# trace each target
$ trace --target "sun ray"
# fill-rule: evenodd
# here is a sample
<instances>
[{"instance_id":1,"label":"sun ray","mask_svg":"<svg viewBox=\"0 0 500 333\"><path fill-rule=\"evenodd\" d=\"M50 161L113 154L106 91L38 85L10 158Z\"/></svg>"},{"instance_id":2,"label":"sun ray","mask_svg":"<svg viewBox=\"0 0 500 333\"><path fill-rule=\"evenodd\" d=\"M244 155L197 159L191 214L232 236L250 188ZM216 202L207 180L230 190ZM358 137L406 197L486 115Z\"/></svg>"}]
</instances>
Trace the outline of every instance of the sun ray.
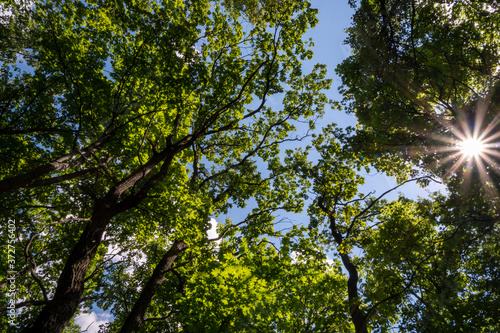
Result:
<instances>
[{"instance_id":1,"label":"sun ray","mask_svg":"<svg viewBox=\"0 0 500 333\"><path fill-rule=\"evenodd\" d=\"M458 145L462 154L470 158L476 158L481 154L484 152L485 146L484 148L484 143L480 140L474 137L463 141Z\"/></svg>"},{"instance_id":2,"label":"sun ray","mask_svg":"<svg viewBox=\"0 0 500 333\"><path fill-rule=\"evenodd\" d=\"M496 150L489 149L485 149L485 153L488 155L492 155L500 158L500 152Z\"/></svg>"},{"instance_id":3,"label":"sun ray","mask_svg":"<svg viewBox=\"0 0 500 333\"><path fill-rule=\"evenodd\" d=\"M499 125L500 121L500 114L497 114L488 124L484 130L483 130L481 135L480 138L486 140L487 138L492 139L496 139L494 138L500 137L500 132L498 132L498 125ZM493 130L497 131L495 134L491 135L490 136L490 132L495 131Z\"/></svg>"},{"instance_id":4,"label":"sun ray","mask_svg":"<svg viewBox=\"0 0 500 333\"><path fill-rule=\"evenodd\" d=\"M489 134L493 129L493 128L489 130L491 131L486 131L486 129L482 135L481 135L480 139L486 142L488 142L496 140L498 138L500 138L500 131L490 135Z\"/></svg>"},{"instance_id":5,"label":"sun ray","mask_svg":"<svg viewBox=\"0 0 500 333\"><path fill-rule=\"evenodd\" d=\"M473 139L474 138L479 138L479 134L482 130L483 126L483 123L485 119L488 107L489 99L491 98L487 98L485 99L480 99L480 100L476 109L474 120L474 126L471 134ZM469 132L466 127L465 129L464 127L465 134Z\"/></svg>"},{"instance_id":6,"label":"sun ray","mask_svg":"<svg viewBox=\"0 0 500 333\"><path fill-rule=\"evenodd\" d=\"M498 165L488 157L483 160L478 160L477 165L479 172L479 177L481 181L483 188L488 199L495 201L497 201L499 197L499 193L495 186L492 186L493 182L492 178L490 177L489 173L486 169L486 167L483 162L487 162L490 165Z\"/></svg>"},{"instance_id":7,"label":"sun ray","mask_svg":"<svg viewBox=\"0 0 500 333\"><path fill-rule=\"evenodd\" d=\"M462 106L456 105L448 106L447 111L440 112L439 106L435 112L429 112L429 116L441 125L435 132L425 134L427 139L422 146L407 150L407 155L411 157L429 155L424 161L431 170L436 170L445 179L452 179L458 177L462 177L464 181L463 186L471 186L477 182L484 190L491 202L500 202L500 112L496 110L499 102L495 86L484 94ZM495 100L491 99L496 96Z\"/></svg>"},{"instance_id":8,"label":"sun ray","mask_svg":"<svg viewBox=\"0 0 500 333\"><path fill-rule=\"evenodd\" d=\"M499 164L489 157L490 156L484 155L483 158L487 163L495 169L497 169L497 173L498 172L500 167ZM500 156L500 153L495 154L498 156Z\"/></svg>"},{"instance_id":9,"label":"sun ray","mask_svg":"<svg viewBox=\"0 0 500 333\"><path fill-rule=\"evenodd\" d=\"M456 171L462 166L463 166L464 161L466 161L466 157L462 155L461 154L458 161L454 163L450 170L447 171L445 175L445 178L448 178L450 175L455 174ZM457 155L456 153L455 155ZM449 157L451 157L450 155ZM444 160L446 160L445 158Z\"/></svg>"}]
</instances>

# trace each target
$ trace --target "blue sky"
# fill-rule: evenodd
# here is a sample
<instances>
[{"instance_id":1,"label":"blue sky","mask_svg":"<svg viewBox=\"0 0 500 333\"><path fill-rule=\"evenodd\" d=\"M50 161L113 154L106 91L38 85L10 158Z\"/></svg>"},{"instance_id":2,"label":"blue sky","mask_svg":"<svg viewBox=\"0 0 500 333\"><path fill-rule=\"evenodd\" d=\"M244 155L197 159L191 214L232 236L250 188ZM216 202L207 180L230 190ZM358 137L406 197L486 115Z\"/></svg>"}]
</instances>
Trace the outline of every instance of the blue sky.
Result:
<instances>
[{"instance_id":1,"label":"blue sky","mask_svg":"<svg viewBox=\"0 0 500 333\"><path fill-rule=\"evenodd\" d=\"M342 98L338 91L341 81L335 72L335 67L351 54L349 48L344 42L347 36L344 30L350 26L354 10L348 5L347 0L312 0L312 6L319 9L319 21L316 27L308 31L304 38L312 37L315 46L313 59L304 63L303 74L309 73L315 64L319 63L327 65L328 77L332 79L332 85L330 90L326 92L328 98L339 102ZM365 179L365 185L361 186L359 192L366 194L371 193L376 197L397 186L396 180L374 170L369 174L362 174ZM428 197L429 193L445 189L442 185L434 184L424 189L420 188L416 183L412 182L404 185L384 197L390 201L398 198L399 193L403 193L407 197L413 199L420 197ZM323 126L335 122L339 127L355 126L357 122L355 117L344 112L327 107L325 115L317 124L316 133L320 133ZM276 222L282 219L286 221L275 226L276 230L291 227L292 224L308 224L307 207L307 201L303 212L299 214L292 214L281 211L275 212ZM227 213L214 218L219 222L224 222L225 219L230 219L234 224L243 220L255 205L250 199L246 208L233 208ZM301 142L288 143L281 148L282 152L286 149L306 146L310 141L310 137ZM269 106L279 108L281 104L278 96L271 96L268 101ZM297 134L302 135L307 130L299 128ZM211 230L210 237L215 237L215 230ZM309 157L313 161L315 153L311 153Z\"/></svg>"},{"instance_id":2,"label":"blue sky","mask_svg":"<svg viewBox=\"0 0 500 333\"><path fill-rule=\"evenodd\" d=\"M351 18L354 12L350 7L347 0L312 0L312 6L319 9L319 22L316 27L306 34L306 38L312 37L315 45L314 50L314 56L312 60L304 63L304 73L310 72L316 63L326 64L328 69L328 77L333 80L331 89L327 93L328 98L338 101L342 98L338 92L338 87L341 82L339 77L335 73L335 67L344 59L349 56L349 47L343 43L346 37L345 30L351 23ZM396 186L396 181L384 175L373 173L365 176L366 183L361 190L365 194L374 190L377 196ZM97 332L99 325L112 319L109 314L94 308L94 313L78 316L77 323L84 329L88 328L88 333ZM334 122L340 126L353 126L357 123L355 117L340 111L327 108L325 115L319 122L317 130L318 134L322 126ZM424 197L428 195L429 189L421 189L415 183L402 186L399 191L412 198L419 196ZM251 203L247 209L233 209L226 215L217 217L218 222L223 222L226 217L236 223L244 219L251 208ZM291 223L308 224L308 219L306 213L296 215L277 213L278 217L287 217ZM387 199L395 199L398 195L396 191L390 194ZM443 187L433 185L430 190L436 190ZM212 231L210 237L216 236ZM269 101L272 106L275 101ZM277 229L287 225L280 225Z\"/></svg>"},{"instance_id":3,"label":"blue sky","mask_svg":"<svg viewBox=\"0 0 500 333\"><path fill-rule=\"evenodd\" d=\"M304 72L308 72L315 63L326 64L328 69L328 77L333 80L331 89L327 92L327 96L334 100L339 101L343 98L338 92L338 88L341 84L341 80L335 73L335 67L350 55L350 49L344 42L347 36L345 31L351 24L351 20L354 10L349 5L347 0L312 0L312 6L320 11L318 15L319 22L315 28L310 30L306 35L307 38L312 37L315 45L314 52L314 58L309 62L304 64ZM365 176L366 184L362 187L361 192L366 193L372 191L376 191L375 195L379 195L396 185L396 181L389 177L374 172ZM357 122L353 115L348 115L341 111L328 109L323 119L320 121L319 126L331 123L335 123L342 127L347 126L354 126ZM425 189L420 188L416 183L410 183L397 190L411 198L426 197L430 191L444 190L444 186L438 184L434 184ZM397 196L397 191L387 197L394 200Z\"/></svg>"},{"instance_id":4,"label":"blue sky","mask_svg":"<svg viewBox=\"0 0 500 333\"><path fill-rule=\"evenodd\" d=\"M312 6L319 9L318 17L319 21L316 27L308 31L304 38L312 37L314 44L314 56L312 60L304 62L303 73L308 73L312 70L314 65L318 63L327 65L328 77L332 79L331 89L325 93L329 99L339 101L343 98L338 91L341 81L335 72L335 67L350 55L350 49L344 42L347 36L345 29L351 25L351 19L354 11L348 4L348 0L312 0ZM361 193L367 194L371 192L376 197L397 185L396 180L373 170L370 174L362 174L365 178L365 184L359 189ZM324 117L317 123L316 133L320 133L323 126L335 122L339 127L355 126L357 122L355 117L342 111L332 109L327 107ZM434 184L424 189L420 188L416 182L406 184L384 197L390 200L396 199L400 192L409 198L426 197L432 192L445 189L440 184ZM215 217L218 222L222 222L226 219L230 219L234 224L243 221L253 206L251 199L246 208L234 208L226 214ZM276 212L276 221L282 218L289 220L288 227L291 223L308 224L307 203L302 214L289 214L285 212ZM281 151L289 148L302 147L310 143L310 138L306 138L304 141L285 144ZM278 96L271 96L268 101L269 106L279 108L281 104ZM298 128L298 134L302 135L305 130ZM313 152L309 158L314 159ZM276 229L282 229L280 224Z\"/></svg>"}]
</instances>

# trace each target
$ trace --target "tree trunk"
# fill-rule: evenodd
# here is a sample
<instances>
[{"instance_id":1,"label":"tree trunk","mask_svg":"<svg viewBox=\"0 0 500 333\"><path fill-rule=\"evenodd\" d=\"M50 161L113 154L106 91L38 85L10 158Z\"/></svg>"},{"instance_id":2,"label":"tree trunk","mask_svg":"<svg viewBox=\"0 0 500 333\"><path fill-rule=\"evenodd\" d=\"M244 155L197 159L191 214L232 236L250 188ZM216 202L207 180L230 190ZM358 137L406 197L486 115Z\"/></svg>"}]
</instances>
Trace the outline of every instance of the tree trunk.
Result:
<instances>
[{"instance_id":1,"label":"tree trunk","mask_svg":"<svg viewBox=\"0 0 500 333\"><path fill-rule=\"evenodd\" d=\"M62 332L80 305L80 301L84 291L84 279L91 261L96 253L101 241L104 230L111 218L110 213L103 207L100 209L96 207L92 219L87 225L78 241L70 254L68 259L59 278L54 296L43 308L41 312L33 323L24 329L22 333L58 333Z\"/></svg>"},{"instance_id":2,"label":"tree trunk","mask_svg":"<svg viewBox=\"0 0 500 333\"><path fill-rule=\"evenodd\" d=\"M145 313L158 289L165 280L165 275L172 267L173 263L182 251L183 252L188 247L186 243L176 240L171 247L162 258L156 267L152 275L143 289L133 308L127 317L121 329L120 333L130 333L137 332L144 322Z\"/></svg>"},{"instance_id":3,"label":"tree trunk","mask_svg":"<svg viewBox=\"0 0 500 333\"><path fill-rule=\"evenodd\" d=\"M348 283L348 293L350 312L351 320L355 326L355 333L368 333L367 328L367 315L364 311L359 308L360 303L357 284L359 279L357 269L350 259L350 257L346 254L342 254L341 258L344 265L349 274Z\"/></svg>"},{"instance_id":4,"label":"tree trunk","mask_svg":"<svg viewBox=\"0 0 500 333\"><path fill-rule=\"evenodd\" d=\"M63 171L74 168L81 165L85 162L85 158L91 154L97 152L108 140L109 142L110 135L105 135L78 153L74 152L70 153L55 160L30 170L27 172L16 176L0 180L0 193L9 192L19 188L41 186L54 183L59 182L77 177L87 173L91 170L93 171L97 170L96 168L75 172L70 175L65 175L48 179L41 181L39 178L46 176L55 171ZM71 161L71 159L78 155L82 155L75 160Z\"/></svg>"},{"instance_id":5,"label":"tree trunk","mask_svg":"<svg viewBox=\"0 0 500 333\"><path fill-rule=\"evenodd\" d=\"M66 262L58 281L54 297L42 309L35 321L24 329L22 333L61 333L71 319L78 308L84 291L84 280L91 261L95 255L101 242L103 233L113 217L122 212L137 206L146 196L149 190L153 187L168 173L169 167L174 155L178 152L169 146L160 153L156 154L144 165L139 168L112 188L104 198L96 200L92 215L91 221L88 223ZM164 162L161 169L146 182L137 193L126 198L121 202L117 202L125 191L147 176L160 162Z\"/></svg>"},{"instance_id":6,"label":"tree trunk","mask_svg":"<svg viewBox=\"0 0 500 333\"><path fill-rule=\"evenodd\" d=\"M367 323L368 317L367 313L359 308L360 300L358 290L359 275L356 267L351 260L348 254L341 254L341 259L345 268L348 272L349 275L348 280L348 296L350 315L352 323L354 324L356 333L368 333L367 328ZM343 245L344 237L337 229L335 218L333 214L324 206L322 196L318 200L318 206L328 215L330 223L329 227L333 237L338 246Z\"/></svg>"}]
</instances>

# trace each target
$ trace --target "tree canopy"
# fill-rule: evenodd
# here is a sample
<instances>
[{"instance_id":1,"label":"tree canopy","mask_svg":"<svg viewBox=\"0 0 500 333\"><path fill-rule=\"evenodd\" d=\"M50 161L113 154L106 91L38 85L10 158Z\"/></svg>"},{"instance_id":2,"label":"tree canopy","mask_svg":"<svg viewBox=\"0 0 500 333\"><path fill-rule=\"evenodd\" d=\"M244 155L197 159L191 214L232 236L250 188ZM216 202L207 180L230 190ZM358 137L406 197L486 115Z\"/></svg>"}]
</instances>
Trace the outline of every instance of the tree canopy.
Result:
<instances>
[{"instance_id":1,"label":"tree canopy","mask_svg":"<svg viewBox=\"0 0 500 333\"><path fill-rule=\"evenodd\" d=\"M111 317L100 332L499 332L497 313L500 306L499 187L498 116L498 11L494 5L470 1L449 3L397 0L349 1L356 10L347 40L353 54L336 68L342 80L343 106L358 118L358 128L341 128L332 123L316 130L316 121L332 103L325 95L331 84L323 64L305 74L302 63L312 59L312 42L303 36L319 22L310 1L273 0L173 1L52 1L1 3L0 41L0 215L6 226L0 232L5 265L1 265L0 330L7 332L84 332L75 322L79 315L99 309ZM424 185L444 181L447 191L412 200L403 194L388 198L412 181ZM362 194L365 174L374 168L396 179L398 185ZM481 153L468 155L456 145L470 136L485 146Z\"/></svg>"},{"instance_id":2,"label":"tree canopy","mask_svg":"<svg viewBox=\"0 0 500 333\"><path fill-rule=\"evenodd\" d=\"M353 53L336 68L342 80L341 90L347 111L354 113L363 126L361 140L371 141L370 149L380 152L393 151L442 177L463 176L460 170L466 162L457 153L457 143L467 138L481 139L487 149L480 160L479 166L488 176L484 182L494 183L498 192L499 151L496 143L499 137L498 100L498 81L500 40L498 35L499 13L495 5L486 2L470 1L443 2L437 1L352 1L356 9L352 25L348 30L347 42Z\"/></svg>"},{"instance_id":3,"label":"tree canopy","mask_svg":"<svg viewBox=\"0 0 500 333\"><path fill-rule=\"evenodd\" d=\"M2 32L9 37L2 45L2 115L1 119L3 218L16 220L16 276L19 317L25 332L57 332L62 330L83 304L103 304L122 316L121 331L136 331L143 323L150 304L179 256L189 263L211 247L206 235L210 217L227 212L230 207L244 207L251 196L256 202L256 211L245 220L249 235L272 231L272 212L277 209L296 210L301 201L291 173L279 166L279 143L301 139L287 134L294 129L293 123L322 113L326 99L321 91L329 86L324 67L318 66L310 74L302 74L299 61L312 56L301 36L316 23L315 12L307 2L287 2L286 6L268 6L256 24L248 24L240 7L228 7L206 1L122 1L114 3L51 1L35 3L31 8L11 3L13 15L2 25ZM118 302L112 297L117 287L123 291L142 290L138 298L132 292ZM282 108L268 108L266 101L276 95L282 98ZM109 248L116 248L121 259L114 259ZM257 169L257 162L268 167L264 173Z\"/></svg>"},{"instance_id":4,"label":"tree canopy","mask_svg":"<svg viewBox=\"0 0 500 333\"><path fill-rule=\"evenodd\" d=\"M374 277L389 279L390 290L377 297L391 297L398 304L402 323L400 329L407 331L442 332L459 331L498 331L489 309L497 307L499 287L489 283L497 280L498 256L490 247L497 248L500 188L498 95L499 45L498 24L499 14L497 6L486 2L466 1L457 2L380 0L376 1L350 1L356 10L347 40L353 54L336 68L342 78L343 105L359 119L359 127L345 140L351 148L365 156L383 156L373 164L381 170L387 169L386 158L408 162L446 181L448 195L434 194L428 199L409 202L404 198L377 209L374 199L368 199L370 210L376 209L381 213L375 227L370 227L371 236L361 236L364 254L361 265ZM479 143L474 154L467 154L460 149L460 143L471 139ZM365 316L371 310L378 293L377 289L366 301ZM338 201L334 202L322 210L332 219ZM336 232L344 232L343 242L353 233L336 226ZM486 252L495 268L480 259ZM333 195L319 193L319 198ZM363 216L353 215L358 220Z\"/></svg>"}]
</instances>

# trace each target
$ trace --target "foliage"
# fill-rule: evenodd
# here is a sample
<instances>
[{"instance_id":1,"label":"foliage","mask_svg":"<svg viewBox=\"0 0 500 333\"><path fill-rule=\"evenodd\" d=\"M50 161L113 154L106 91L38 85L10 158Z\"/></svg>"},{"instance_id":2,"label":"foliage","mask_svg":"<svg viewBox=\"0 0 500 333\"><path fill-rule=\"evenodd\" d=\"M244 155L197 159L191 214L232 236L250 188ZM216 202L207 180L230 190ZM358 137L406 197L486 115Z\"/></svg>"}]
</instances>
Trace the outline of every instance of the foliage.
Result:
<instances>
[{"instance_id":1,"label":"foliage","mask_svg":"<svg viewBox=\"0 0 500 333\"><path fill-rule=\"evenodd\" d=\"M362 159L372 159L375 167L387 172L387 166L377 161L393 159L419 167L409 175L423 170L445 180L448 195L435 194L428 200L411 201L403 197L391 202L361 196L346 202L353 195L346 193L346 199L337 186L337 192L324 192L318 185L314 220L335 220L334 228L330 227L341 254L346 242L353 245L346 248L363 251L358 261L349 258L364 281L357 284L357 296L361 298L361 319L374 321L366 326L377 327L377 322L391 318L400 331L446 332L465 331L480 331L493 332L499 330L490 309L498 303L498 288L488 284L487 280L496 281L498 263L486 266L482 263L484 253L491 255L490 262L498 262L495 250L498 239L499 198L498 145L498 60L498 12L494 6L484 2L466 1L455 2L362 0L350 2L356 9L346 42L351 46L352 55L336 68L342 79L343 103L348 112L356 113L360 125L343 136L344 143ZM481 140L486 150L474 157L465 157L456 146L460 141L472 137ZM337 165L338 161L328 160L328 164ZM364 221L363 216L370 216L372 220ZM402 168L393 167L397 174ZM367 330L359 323L360 331Z\"/></svg>"},{"instance_id":2,"label":"foliage","mask_svg":"<svg viewBox=\"0 0 500 333\"><path fill-rule=\"evenodd\" d=\"M381 165L380 160L387 157L360 158L362 153L353 153L350 145L342 143L351 139L341 131L328 127L312 142L320 157L316 163L303 163L301 158L296 158L302 174L312 181L311 193L313 200L308 209L310 220L309 227L317 236L313 238L317 244L333 248L335 255L340 258L348 278L346 288L348 299L348 312L356 332L385 332L395 328L402 332L497 331L498 327L494 319L496 315L490 311L498 305L498 287L488 281L497 281L498 261L490 259L498 257L498 214L488 209L491 201L487 195L463 193L464 187L452 188L457 183L451 183L449 187L451 193L447 196L435 192L430 199L410 200L402 195L391 201L384 199L388 194L408 182L421 180L421 178L407 179L408 175L400 165L394 164L387 171L399 174L400 185L375 196L375 192L367 194L359 193L359 185L364 184L364 176L355 172L372 165ZM486 253L491 256L487 265L484 257ZM431 182L432 178L424 177Z\"/></svg>"},{"instance_id":3,"label":"foliage","mask_svg":"<svg viewBox=\"0 0 500 333\"><path fill-rule=\"evenodd\" d=\"M361 125L358 141L359 149L366 149L380 153L388 151L405 159L409 159L439 176L462 178L461 171L464 161L457 152L457 144L466 137L478 137L488 145L489 152L482 165L494 185L498 183L498 147L494 145L498 138L498 72L500 40L498 36L499 13L494 6L485 2L465 1L444 3L439 1L388 1L384 0L370 1L352 1L356 9L346 42L351 48L352 54L336 68L342 79L341 91L345 97L343 102L348 112L355 113Z\"/></svg>"},{"instance_id":4,"label":"foliage","mask_svg":"<svg viewBox=\"0 0 500 333\"><path fill-rule=\"evenodd\" d=\"M314 242L304 243L309 237L303 233L308 229L295 227L281 237L281 245L279 252L268 239L250 240L238 237L221 242L215 258L205 261L208 265L217 267L213 269L204 269L193 275L184 273L184 276L189 276L180 292L185 293L185 297L180 297L173 314L183 325L183 332L217 332L221 331L234 332L258 332L269 331L288 332L295 331L310 332L349 331L350 326L346 320L345 306L346 296L342 286L345 282L338 262L328 263L322 253Z\"/></svg>"},{"instance_id":5,"label":"foliage","mask_svg":"<svg viewBox=\"0 0 500 333\"><path fill-rule=\"evenodd\" d=\"M301 139L293 133L295 122L322 113L326 99L321 91L329 86L324 67L319 65L310 74L301 74L301 60L311 58L312 53L301 38L305 31L316 24L315 12L306 0L261 10L257 19L266 24L247 24L247 18L256 19L249 6L227 6L223 3L204 1L52 1L36 2L24 7L13 2L2 6L14 13L3 18L1 53L1 111L0 119L2 219L13 218L16 222L16 255L18 318L26 332L60 332L81 307L98 304L114 313L123 332L138 330L149 316L173 304L173 299L162 308L148 308L175 262L182 258L193 275L190 282L201 278L193 270L204 268L216 270L216 266L196 266L200 256L211 248L206 233L211 217L245 205L250 198L255 198L255 211L246 221L249 238L272 230L272 212L278 209L299 210L304 200L290 185L284 193L280 188L294 183L294 174L282 168L279 158L279 144ZM282 108L270 108L265 104L269 99L282 100ZM6 245L7 233L2 229L2 240ZM280 181L283 185L274 187L273 181Z\"/></svg>"},{"instance_id":6,"label":"foliage","mask_svg":"<svg viewBox=\"0 0 500 333\"><path fill-rule=\"evenodd\" d=\"M496 148L489 147L488 154L466 161L453 151L459 135L483 131L488 142L497 139L498 12L482 3L466 1L450 3L381 0L359 1L348 41L354 53L337 68L343 80L344 105L359 118L358 128L338 129L333 123L311 137L310 146L282 151L284 144L303 142L295 126L309 123L310 131L328 101L323 91L329 87L325 67L317 64L311 73L302 73L301 64L313 55L302 35L318 21L308 1L268 0L180 1L74 1L50 0L27 5L13 1L2 3L0 55L0 168L1 218L16 222L0 231L1 244L14 244L16 269L1 265L2 290L15 270L17 320L24 332L74 332L78 314L99 307L113 317L99 332L388 332L500 332L496 318L500 305L498 183ZM447 192L413 200L399 194L390 200L388 196L410 182L429 183L435 180L418 168L446 180ZM395 188L363 193L359 191L372 167L398 180ZM276 212L299 213L307 203L307 219L276 231ZM212 223L223 217L230 217L217 225L217 237L207 235ZM6 332L18 331L2 315L0 326ZM8 292L0 296L4 305L10 301ZM13 249L3 246L2 253L6 257Z\"/></svg>"}]
</instances>

